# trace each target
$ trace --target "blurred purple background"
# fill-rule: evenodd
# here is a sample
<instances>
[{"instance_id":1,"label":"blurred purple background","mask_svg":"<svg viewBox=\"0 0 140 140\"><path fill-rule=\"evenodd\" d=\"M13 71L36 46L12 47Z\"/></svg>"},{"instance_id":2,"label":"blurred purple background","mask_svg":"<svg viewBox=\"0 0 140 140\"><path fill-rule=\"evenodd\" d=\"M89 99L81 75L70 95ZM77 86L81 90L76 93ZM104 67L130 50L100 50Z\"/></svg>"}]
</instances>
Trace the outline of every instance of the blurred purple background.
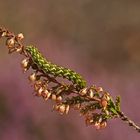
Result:
<instances>
[{"instance_id":1,"label":"blurred purple background","mask_svg":"<svg viewBox=\"0 0 140 140\"><path fill-rule=\"evenodd\" d=\"M42 0L38 1L32 0L26 0L22 1L14 0L0 0L0 26L4 26L17 33L22 32L25 36L25 43L37 45L37 46L44 54L49 59L53 62L63 66L71 68L82 74L88 82L89 84L95 84L102 87L111 93L114 98L117 95L121 95L122 99L122 111L137 123L140 124L140 113L139 109L140 91L140 0L129 1L131 0L108 0L106 1L102 0L98 1L92 0ZM97 132L93 127L86 127L83 118L75 111L70 111L69 115L61 116L56 112L52 112L52 105L51 101L45 102L41 99L32 96L32 90L27 79L27 74L23 74L20 67L20 62L22 58L19 55L13 54L11 56L7 54L7 48L4 47L4 39L0 39L0 44L0 127L0 140L73 140L77 139L84 140L121 140L125 139L130 140L139 140L139 135L136 131L129 127L118 119L110 121L106 129Z\"/></svg>"}]
</instances>

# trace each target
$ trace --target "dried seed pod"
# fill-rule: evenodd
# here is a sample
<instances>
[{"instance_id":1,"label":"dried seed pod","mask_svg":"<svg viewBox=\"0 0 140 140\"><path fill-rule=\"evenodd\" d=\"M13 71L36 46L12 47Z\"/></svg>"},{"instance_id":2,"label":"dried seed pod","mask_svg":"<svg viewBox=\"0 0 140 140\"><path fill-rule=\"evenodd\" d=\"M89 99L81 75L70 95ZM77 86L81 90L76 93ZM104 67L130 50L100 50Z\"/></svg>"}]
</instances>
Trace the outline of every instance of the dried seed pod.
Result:
<instances>
[{"instance_id":1,"label":"dried seed pod","mask_svg":"<svg viewBox=\"0 0 140 140\"><path fill-rule=\"evenodd\" d=\"M54 110L58 111L59 109L59 105L55 105L53 106L53 110Z\"/></svg>"},{"instance_id":2,"label":"dried seed pod","mask_svg":"<svg viewBox=\"0 0 140 140\"><path fill-rule=\"evenodd\" d=\"M22 67L24 72L26 72L28 70L29 66L29 60L30 59L26 58L24 59L23 59L21 63L21 67Z\"/></svg>"},{"instance_id":3,"label":"dried seed pod","mask_svg":"<svg viewBox=\"0 0 140 140\"><path fill-rule=\"evenodd\" d=\"M100 102L104 109L106 109L108 103L106 99L104 98L102 98L101 101L102 102Z\"/></svg>"},{"instance_id":4,"label":"dried seed pod","mask_svg":"<svg viewBox=\"0 0 140 140\"><path fill-rule=\"evenodd\" d=\"M107 92L104 93L104 97L108 102L110 99L110 94Z\"/></svg>"},{"instance_id":5,"label":"dried seed pod","mask_svg":"<svg viewBox=\"0 0 140 140\"><path fill-rule=\"evenodd\" d=\"M101 123L102 121L103 120L101 116L100 116L98 120L98 123Z\"/></svg>"},{"instance_id":6,"label":"dried seed pod","mask_svg":"<svg viewBox=\"0 0 140 140\"><path fill-rule=\"evenodd\" d=\"M44 97L42 97L46 100L48 100L51 95L51 94L52 93L47 90L45 90L45 92L44 90L42 94L44 94Z\"/></svg>"},{"instance_id":7,"label":"dried seed pod","mask_svg":"<svg viewBox=\"0 0 140 140\"><path fill-rule=\"evenodd\" d=\"M17 53L18 52L21 53L22 51L22 46L20 46L20 47L15 49Z\"/></svg>"},{"instance_id":8,"label":"dried seed pod","mask_svg":"<svg viewBox=\"0 0 140 140\"><path fill-rule=\"evenodd\" d=\"M61 102L62 100L62 96L58 96L56 99L57 102Z\"/></svg>"},{"instance_id":9,"label":"dried seed pod","mask_svg":"<svg viewBox=\"0 0 140 140\"><path fill-rule=\"evenodd\" d=\"M7 45L9 49L13 47L15 43L15 38L8 38L6 41L6 45Z\"/></svg>"},{"instance_id":10,"label":"dried seed pod","mask_svg":"<svg viewBox=\"0 0 140 140\"><path fill-rule=\"evenodd\" d=\"M93 90L91 88L89 91L89 97L92 98L93 98L94 94Z\"/></svg>"},{"instance_id":11,"label":"dried seed pod","mask_svg":"<svg viewBox=\"0 0 140 140\"><path fill-rule=\"evenodd\" d=\"M21 33L20 32L17 36L18 41L19 40L22 40L24 37L25 36Z\"/></svg>"},{"instance_id":12,"label":"dried seed pod","mask_svg":"<svg viewBox=\"0 0 140 140\"><path fill-rule=\"evenodd\" d=\"M37 92L36 96L41 96L43 91L43 89L44 88L40 87Z\"/></svg>"},{"instance_id":13,"label":"dried seed pod","mask_svg":"<svg viewBox=\"0 0 140 140\"><path fill-rule=\"evenodd\" d=\"M52 94L51 97L52 100L55 101L56 101L57 98L55 94Z\"/></svg>"},{"instance_id":14,"label":"dried seed pod","mask_svg":"<svg viewBox=\"0 0 140 140\"><path fill-rule=\"evenodd\" d=\"M87 94L88 89L86 88L84 88L80 90L79 94L83 96Z\"/></svg>"},{"instance_id":15,"label":"dried seed pod","mask_svg":"<svg viewBox=\"0 0 140 140\"><path fill-rule=\"evenodd\" d=\"M98 131L101 127L99 122L95 122L94 126L95 126Z\"/></svg>"},{"instance_id":16,"label":"dried seed pod","mask_svg":"<svg viewBox=\"0 0 140 140\"><path fill-rule=\"evenodd\" d=\"M68 114L70 107L70 105L66 105L65 113Z\"/></svg>"},{"instance_id":17,"label":"dried seed pod","mask_svg":"<svg viewBox=\"0 0 140 140\"><path fill-rule=\"evenodd\" d=\"M59 111L62 116L65 112L66 110L66 105L65 104L61 104L59 107L58 111Z\"/></svg>"},{"instance_id":18,"label":"dried seed pod","mask_svg":"<svg viewBox=\"0 0 140 140\"><path fill-rule=\"evenodd\" d=\"M100 128L104 129L102 128L106 128L107 124L106 120L105 122L104 120L102 123L101 121Z\"/></svg>"},{"instance_id":19,"label":"dried seed pod","mask_svg":"<svg viewBox=\"0 0 140 140\"><path fill-rule=\"evenodd\" d=\"M23 67L27 67L28 63L29 63L29 59L27 58L26 58L22 60L21 64Z\"/></svg>"},{"instance_id":20,"label":"dried seed pod","mask_svg":"<svg viewBox=\"0 0 140 140\"><path fill-rule=\"evenodd\" d=\"M38 81L35 81L34 88L35 91L38 91L41 86L42 88L42 83L39 79Z\"/></svg>"},{"instance_id":21,"label":"dried seed pod","mask_svg":"<svg viewBox=\"0 0 140 140\"><path fill-rule=\"evenodd\" d=\"M3 37L5 37L7 34L6 30L5 32L4 30L1 35Z\"/></svg>"},{"instance_id":22,"label":"dried seed pod","mask_svg":"<svg viewBox=\"0 0 140 140\"><path fill-rule=\"evenodd\" d=\"M97 92L103 92L103 88L102 87L98 87L97 90Z\"/></svg>"},{"instance_id":23,"label":"dried seed pod","mask_svg":"<svg viewBox=\"0 0 140 140\"><path fill-rule=\"evenodd\" d=\"M81 108L81 104L79 103L77 104L75 104L73 108L76 110L79 110Z\"/></svg>"},{"instance_id":24,"label":"dried seed pod","mask_svg":"<svg viewBox=\"0 0 140 140\"><path fill-rule=\"evenodd\" d=\"M32 73L28 78L30 81L31 82L37 81L36 80L36 73Z\"/></svg>"},{"instance_id":25,"label":"dried seed pod","mask_svg":"<svg viewBox=\"0 0 140 140\"><path fill-rule=\"evenodd\" d=\"M86 114L85 119L86 126L92 125L94 122L93 117L91 115L87 115Z\"/></svg>"}]
</instances>

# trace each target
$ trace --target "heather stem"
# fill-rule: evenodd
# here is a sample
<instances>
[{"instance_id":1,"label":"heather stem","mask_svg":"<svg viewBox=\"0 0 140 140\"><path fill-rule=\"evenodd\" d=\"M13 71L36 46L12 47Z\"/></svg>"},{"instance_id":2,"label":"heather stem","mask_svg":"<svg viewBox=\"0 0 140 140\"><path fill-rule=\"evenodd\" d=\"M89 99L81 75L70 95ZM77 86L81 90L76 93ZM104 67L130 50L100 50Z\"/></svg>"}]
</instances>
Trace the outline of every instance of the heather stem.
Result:
<instances>
[{"instance_id":1,"label":"heather stem","mask_svg":"<svg viewBox=\"0 0 140 140\"><path fill-rule=\"evenodd\" d=\"M125 122L129 124L128 125L132 127L140 133L140 127L139 126L135 124L135 122L130 119L122 112L118 112L120 119Z\"/></svg>"}]
</instances>

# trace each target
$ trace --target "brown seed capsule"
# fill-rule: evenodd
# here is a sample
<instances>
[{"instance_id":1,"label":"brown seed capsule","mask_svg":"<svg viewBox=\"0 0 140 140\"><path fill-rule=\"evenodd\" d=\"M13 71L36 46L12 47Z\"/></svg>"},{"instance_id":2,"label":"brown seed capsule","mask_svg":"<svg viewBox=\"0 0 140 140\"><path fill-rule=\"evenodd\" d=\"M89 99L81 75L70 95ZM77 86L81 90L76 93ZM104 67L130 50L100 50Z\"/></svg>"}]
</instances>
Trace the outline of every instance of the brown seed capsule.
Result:
<instances>
[{"instance_id":1,"label":"brown seed capsule","mask_svg":"<svg viewBox=\"0 0 140 140\"><path fill-rule=\"evenodd\" d=\"M101 123L102 121L102 117L100 117L98 121L98 123Z\"/></svg>"},{"instance_id":2,"label":"brown seed capsule","mask_svg":"<svg viewBox=\"0 0 140 140\"><path fill-rule=\"evenodd\" d=\"M58 111L59 109L59 105L55 105L53 106L53 110L54 110Z\"/></svg>"},{"instance_id":3,"label":"brown seed capsule","mask_svg":"<svg viewBox=\"0 0 140 140\"><path fill-rule=\"evenodd\" d=\"M81 104L80 103L75 105L74 104L74 109L77 110L79 110L81 108Z\"/></svg>"},{"instance_id":4,"label":"brown seed capsule","mask_svg":"<svg viewBox=\"0 0 140 140\"><path fill-rule=\"evenodd\" d=\"M61 102L62 100L62 96L58 96L56 99L57 102Z\"/></svg>"},{"instance_id":5,"label":"brown seed capsule","mask_svg":"<svg viewBox=\"0 0 140 140\"><path fill-rule=\"evenodd\" d=\"M99 122L95 122L94 126L95 126L98 131L101 127Z\"/></svg>"},{"instance_id":6,"label":"brown seed capsule","mask_svg":"<svg viewBox=\"0 0 140 140\"><path fill-rule=\"evenodd\" d=\"M41 86L38 90L36 95L39 96L41 96L43 91L43 88Z\"/></svg>"},{"instance_id":7,"label":"brown seed capsule","mask_svg":"<svg viewBox=\"0 0 140 140\"><path fill-rule=\"evenodd\" d=\"M47 90L45 90L45 92L44 90L42 94L44 94L44 99L47 100L48 100L51 95L51 94L52 93Z\"/></svg>"},{"instance_id":8,"label":"brown seed capsule","mask_svg":"<svg viewBox=\"0 0 140 140\"><path fill-rule=\"evenodd\" d=\"M88 90L86 89L88 88L84 88L78 93L83 96L86 95Z\"/></svg>"},{"instance_id":9,"label":"brown seed capsule","mask_svg":"<svg viewBox=\"0 0 140 140\"><path fill-rule=\"evenodd\" d=\"M66 104L65 113L68 114L70 107L71 106L67 105Z\"/></svg>"},{"instance_id":10,"label":"brown seed capsule","mask_svg":"<svg viewBox=\"0 0 140 140\"><path fill-rule=\"evenodd\" d=\"M16 52L21 52L22 51L22 47L18 48L16 48Z\"/></svg>"},{"instance_id":11,"label":"brown seed capsule","mask_svg":"<svg viewBox=\"0 0 140 140\"><path fill-rule=\"evenodd\" d=\"M97 92L103 92L103 88L102 87L98 87L97 90Z\"/></svg>"},{"instance_id":12,"label":"brown seed capsule","mask_svg":"<svg viewBox=\"0 0 140 140\"><path fill-rule=\"evenodd\" d=\"M7 32L5 31L3 31L1 35L3 37L7 35Z\"/></svg>"},{"instance_id":13,"label":"brown seed capsule","mask_svg":"<svg viewBox=\"0 0 140 140\"><path fill-rule=\"evenodd\" d=\"M63 115L65 113L66 107L63 103L61 106L60 104L58 111L59 109L60 114Z\"/></svg>"},{"instance_id":14,"label":"brown seed capsule","mask_svg":"<svg viewBox=\"0 0 140 140\"><path fill-rule=\"evenodd\" d=\"M29 60L30 59L26 58L22 60L21 65L23 68L27 68L29 61Z\"/></svg>"},{"instance_id":15,"label":"brown seed capsule","mask_svg":"<svg viewBox=\"0 0 140 140\"><path fill-rule=\"evenodd\" d=\"M105 122L104 120L102 123L101 121L100 127L102 128L106 128L107 124L106 120Z\"/></svg>"},{"instance_id":16,"label":"brown seed capsule","mask_svg":"<svg viewBox=\"0 0 140 140\"><path fill-rule=\"evenodd\" d=\"M42 82L39 80L37 81L35 81L34 88L35 91L39 91L37 90L42 86Z\"/></svg>"},{"instance_id":17,"label":"brown seed capsule","mask_svg":"<svg viewBox=\"0 0 140 140\"><path fill-rule=\"evenodd\" d=\"M105 92L104 95L106 97L104 97L108 102L110 99L110 94L107 92Z\"/></svg>"},{"instance_id":18,"label":"brown seed capsule","mask_svg":"<svg viewBox=\"0 0 140 140\"><path fill-rule=\"evenodd\" d=\"M94 94L93 90L91 89L90 88L89 93L90 98L93 98Z\"/></svg>"},{"instance_id":19,"label":"brown seed capsule","mask_svg":"<svg viewBox=\"0 0 140 140\"><path fill-rule=\"evenodd\" d=\"M12 47L13 47L15 43L15 39L13 38L8 38L6 41L6 45L11 48Z\"/></svg>"},{"instance_id":20,"label":"brown seed capsule","mask_svg":"<svg viewBox=\"0 0 140 140\"><path fill-rule=\"evenodd\" d=\"M102 98L104 99L101 99L101 104L105 110L106 108L108 103L106 99Z\"/></svg>"},{"instance_id":21,"label":"brown seed capsule","mask_svg":"<svg viewBox=\"0 0 140 140\"><path fill-rule=\"evenodd\" d=\"M19 33L17 36L18 39L21 40L25 37L24 36L22 33Z\"/></svg>"},{"instance_id":22,"label":"brown seed capsule","mask_svg":"<svg viewBox=\"0 0 140 140\"><path fill-rule=\"evenodd\" d=\"M56 101L57 98L55 94L52 94L51 97L53 101Z\"/></svg>"},{"instance_id":23,"label":"brown seed capsule","mask_svg":"<svg viewBox=\"0 0 140 140\"><path fill-rule=\"evenodd\" d=\"M28 78L30 81L31 82L37 81L36 80L36 73L32 73Z\"/></svg>"},{"instance_id":24,"label":"brown seed capsule","mask_svg":"<svg viewBox=\"0 0 140 140\"><path fill-rule=\"evenodd\" d=\"M92 125L94 121L93 122L93 117L89 115L87 115L86 117L85 115L85 120L86 126Z\"/></svg>"}]
</instances>

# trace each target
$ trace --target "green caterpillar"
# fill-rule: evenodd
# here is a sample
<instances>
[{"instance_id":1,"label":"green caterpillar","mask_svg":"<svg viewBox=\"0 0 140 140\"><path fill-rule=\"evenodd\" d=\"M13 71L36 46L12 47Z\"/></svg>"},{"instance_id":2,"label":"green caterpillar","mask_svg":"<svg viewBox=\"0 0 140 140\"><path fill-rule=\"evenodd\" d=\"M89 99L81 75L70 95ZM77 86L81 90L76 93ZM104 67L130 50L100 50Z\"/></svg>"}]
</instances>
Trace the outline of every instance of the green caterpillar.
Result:
<instances>
[{"instance_id":1,"label":"green caterpillar","mask_svg":"<svg viewBox=\"0 0 140 140\"><path fill-rule=\"evenodd\" d=\"M86 81L80 76L82 75L80 75L74 71L70 69L55 65L56 64L53 64L43 57L42 55L36 47L32 46L27 46L25 49L25 50L31 57L33 61L37 66L40 69L46 74L51 74L51 75L65 78L72 82L72 83L77 85L75 86L81 89L85 87L86 85Z\"/></svg>"}]
</instances>

